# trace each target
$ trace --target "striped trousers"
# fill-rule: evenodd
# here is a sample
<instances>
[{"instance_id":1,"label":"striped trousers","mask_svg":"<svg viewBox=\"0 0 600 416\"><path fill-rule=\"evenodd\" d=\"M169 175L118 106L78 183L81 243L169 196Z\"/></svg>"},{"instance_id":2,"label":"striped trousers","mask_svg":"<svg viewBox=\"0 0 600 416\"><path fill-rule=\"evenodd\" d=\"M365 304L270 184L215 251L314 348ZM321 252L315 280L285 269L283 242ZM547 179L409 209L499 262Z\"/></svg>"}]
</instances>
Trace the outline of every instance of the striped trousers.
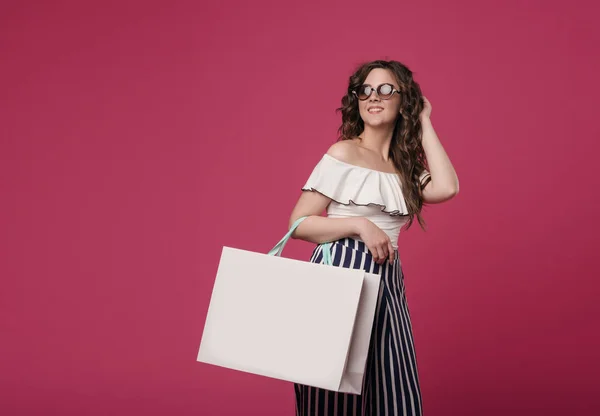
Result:
<instances>
[{"instance_id":1,"label":"striped trousers","mask_svg":"<svg viewBox=\"0 0 600 416\"><path fill-rule=\"evenodd\" d=\"M387 262L382 265L374 263L372 256L364 243L347 237L334 243L331 248L333 266L358 269L381 275L381 282L362 391L361 395L341 393L295 383L296 416L396 416L403 415L418 416L422 415L422 403L410 317L405 294L404 277L397 251L395 262L391 265ZM321 246L317 246L314 250L310 262L321 263L323 259Z\"/></svg>"}]
</instances>

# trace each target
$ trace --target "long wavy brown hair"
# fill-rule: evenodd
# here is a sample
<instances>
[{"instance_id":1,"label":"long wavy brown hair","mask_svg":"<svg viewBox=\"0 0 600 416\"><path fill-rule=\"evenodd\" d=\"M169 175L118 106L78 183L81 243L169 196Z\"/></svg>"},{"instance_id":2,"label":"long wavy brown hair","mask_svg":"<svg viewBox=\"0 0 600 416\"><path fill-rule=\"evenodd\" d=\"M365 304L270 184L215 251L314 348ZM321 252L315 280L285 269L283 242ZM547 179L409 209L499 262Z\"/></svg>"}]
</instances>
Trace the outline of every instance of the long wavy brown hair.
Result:
<instances>
[{"instance_id":1,"label":"long wavy brown hair","mask_svg":"<svg viewBox=\"0 0 600 416\"><path fill-rule=\"evenodd\" d=\"M416 215L422 229L426 230L426 224L421 214L424 203L422 195L422 189L431 179L428 175L422 185L418 179L426 168L426 160L421 140L422 136L422 128L419 116L423 108L422 94L419 84L414 80L412 71L401 62L377 60L363 64L350 76L347 92L342 99L342 106L336 110L342 114L342 123L338 130L338 140L349 140L358 137L364 130L364 123L360 116L357 97L353 94L364 82L371 70L378 68L389 70L393 75L398 83L401 103L400 112L394 128L389 154L398 173L409 214L406 229L410 228Z\"/></svg>"}]
</instances>

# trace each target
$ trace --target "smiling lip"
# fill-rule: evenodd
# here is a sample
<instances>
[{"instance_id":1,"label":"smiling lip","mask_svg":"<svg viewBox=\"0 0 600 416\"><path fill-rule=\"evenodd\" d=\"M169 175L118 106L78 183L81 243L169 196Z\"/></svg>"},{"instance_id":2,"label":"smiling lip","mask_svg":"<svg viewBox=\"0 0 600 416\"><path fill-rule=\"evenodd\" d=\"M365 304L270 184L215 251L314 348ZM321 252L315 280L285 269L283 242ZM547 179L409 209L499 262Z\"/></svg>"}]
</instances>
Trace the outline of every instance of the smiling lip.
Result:
<instances>
[{"instance_id":1,"label":"smiling lip","mask_svg":"<svg viewBox=\"0 0 600 416\"><path fill-rule=\"evenodd\" d=\"M379 113L383 111L383 107L375 106L371 107L370 107L366 110L370 113Z\"/></svg>"}]
</instances>

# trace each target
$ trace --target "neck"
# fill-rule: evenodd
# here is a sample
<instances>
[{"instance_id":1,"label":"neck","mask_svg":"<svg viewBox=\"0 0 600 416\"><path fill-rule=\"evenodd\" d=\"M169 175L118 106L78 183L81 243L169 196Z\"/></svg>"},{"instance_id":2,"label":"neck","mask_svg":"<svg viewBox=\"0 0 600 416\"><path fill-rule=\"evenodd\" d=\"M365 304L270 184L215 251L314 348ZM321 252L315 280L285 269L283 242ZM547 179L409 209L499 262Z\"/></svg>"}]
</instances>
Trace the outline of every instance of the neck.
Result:
<instances>
[{"instance_id":1,"label":"neck","mask_svg":"<svg viewBox=\"0 0 600 416\"><path fill-rule=\"evenodd\" d=\"M366 148L380 155L385 162L389 161L389 151L393 134L394 126L383 126L375 128L366 125L363 131L359 136L361 139L361 145Z\"/></svg>"}]
</instances>

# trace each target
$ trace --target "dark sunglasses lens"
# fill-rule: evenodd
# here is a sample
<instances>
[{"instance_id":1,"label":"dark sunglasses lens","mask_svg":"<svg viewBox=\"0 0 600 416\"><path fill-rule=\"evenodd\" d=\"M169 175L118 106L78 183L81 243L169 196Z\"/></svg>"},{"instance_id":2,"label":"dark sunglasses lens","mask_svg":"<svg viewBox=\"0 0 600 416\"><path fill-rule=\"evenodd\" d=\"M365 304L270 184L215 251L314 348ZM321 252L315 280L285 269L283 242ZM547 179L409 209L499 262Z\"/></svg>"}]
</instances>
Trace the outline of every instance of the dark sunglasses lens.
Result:
<instances>
[{"instance_id":1,"label":"dark sunglasses lens","mask_svg":"<svg viewBox=\"0 0 600 416\"><path fill-rule=\"evenodd\" d=\"M371 87L367 85L364 85L360 87L358 91L358 95L359 99L363 100L370 96L370 95L372 91Z\"/></svg>"},{"instance_id":2,"label":"dark sunglasses lens","mask_svg":"<svg viewBox=\"0 0 600 416\"><path fill-rule=\"evenodd\" d=\"M378 94L383 97L390 97L393 91L393 86L389 84L382 84L379 88L378 90Z\"/></svg>"}]
</instances>

